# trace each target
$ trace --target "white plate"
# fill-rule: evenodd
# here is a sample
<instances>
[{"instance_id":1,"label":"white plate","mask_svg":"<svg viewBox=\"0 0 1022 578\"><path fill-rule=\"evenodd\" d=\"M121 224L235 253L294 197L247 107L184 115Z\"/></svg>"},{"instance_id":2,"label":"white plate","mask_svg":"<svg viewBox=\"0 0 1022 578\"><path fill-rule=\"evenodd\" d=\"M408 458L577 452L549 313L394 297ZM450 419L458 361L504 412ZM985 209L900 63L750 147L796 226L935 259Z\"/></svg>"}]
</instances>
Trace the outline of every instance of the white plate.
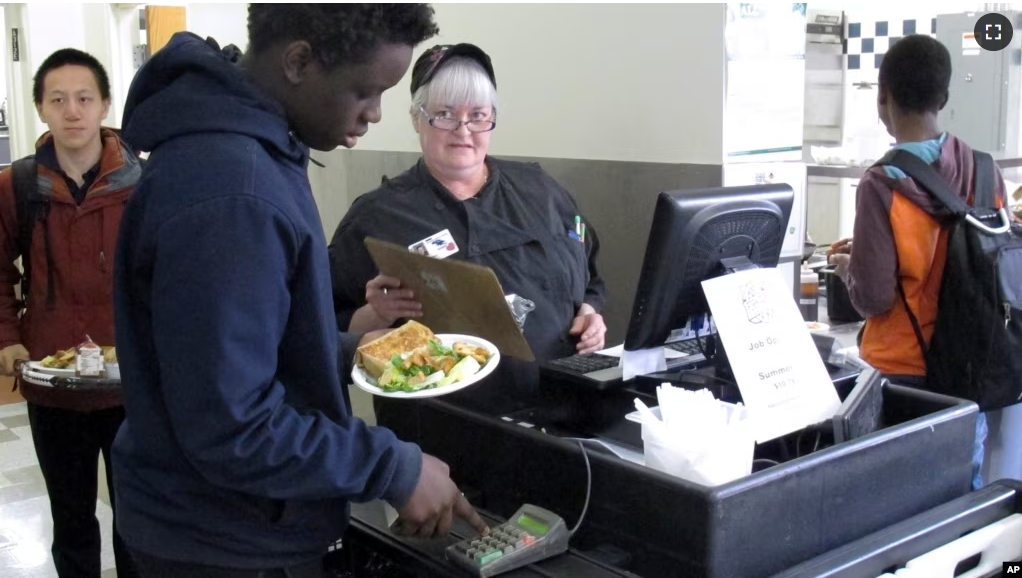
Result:
<instances>
[{"instance_id":1,"label":"white plate","mask_svg":"<svg viewBox=\"0 0 1022 578\"><path fill-rule=\"evenodd\" d=\"M371 384L369 375L362 368L356 365L353 369L351 375L357 387L376 396L408 399L425 398L446 395L461 390L478 382L490 374L496 367L500 360L500 354L497 348L490 342L477 337L457 334L437 334L436 338L440 340L443 345L450 347L456 342L461 342L487 349L490 353L490 357L485 365L475 375L463 380L447 386L425 389L413 392L389 392Z\"/></svg>"},{"instance_id":2,"label":"white plate","mask_svg":"<svg viewBox=\"0 0 1022 578\"><path fill-rule=\"evenodd\" d=\"M63 369L43 367L39 361L30 361L27 365L32 372L64 377L74 377L76 373L76 368Z\"/></svg>"}]
</instances>

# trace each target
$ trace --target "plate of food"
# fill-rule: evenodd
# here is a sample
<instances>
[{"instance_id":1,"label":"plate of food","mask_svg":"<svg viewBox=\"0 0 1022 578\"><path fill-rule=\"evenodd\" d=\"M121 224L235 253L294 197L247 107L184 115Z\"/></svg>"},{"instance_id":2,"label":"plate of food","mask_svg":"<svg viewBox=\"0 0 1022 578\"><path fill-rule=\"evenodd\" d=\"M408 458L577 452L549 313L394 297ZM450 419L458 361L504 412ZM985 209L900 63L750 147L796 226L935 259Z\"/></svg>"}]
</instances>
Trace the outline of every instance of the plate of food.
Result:
<instances>
[{"instance_id":1,"label":"plate of food","mask_svg":"<svg viewBox=\"0 0 1022 578\"><path fill-rule=\"evenodd\" d=\"M61 350L38 361L28 361L24 363L23 370L30 373L25 376L35 378L34 383L43 377L53 376L62 377L77 377L76 363L77 359L77 348L70 348L65 350ZM102 350L108 379L119 379L119 374L111 376L112 370L118 370L117 364L116 349L112 346L104 346Z\"/></svg>"},{"instance_id":2,"label":"plate of food","mask_svg":"<svg viewBox=\"0 0 1022 578\"><path fill-rule=\"evenodd\" d=\"M37 373L67 377L76 375L76 348L71 348L60 351L46 357L39 361L31 361L27 364L29 369Z\"/></svg>"},{"instance_id":3,"label":"plate of food","mask_svg":"<svg viewBox=\"0 0 1022 578\"><path fill-rule=\"evenodd\" d=\"M357 387L374 395L398 398L424 398L449 394L479 382L493 371L500 361L499 351L492 343L478 337L456 334L435 334L427 327L415 321L410 321L398 329L360 347L356 354L352 377Z\"/></svg>"}]
</instances>

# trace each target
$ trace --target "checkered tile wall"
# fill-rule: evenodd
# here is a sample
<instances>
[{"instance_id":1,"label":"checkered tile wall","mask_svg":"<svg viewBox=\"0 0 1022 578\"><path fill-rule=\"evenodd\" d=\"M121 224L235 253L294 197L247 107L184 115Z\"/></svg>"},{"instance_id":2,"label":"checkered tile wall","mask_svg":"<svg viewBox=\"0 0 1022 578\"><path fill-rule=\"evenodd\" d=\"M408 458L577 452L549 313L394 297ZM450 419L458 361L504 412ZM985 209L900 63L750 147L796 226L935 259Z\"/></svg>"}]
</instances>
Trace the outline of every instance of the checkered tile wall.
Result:
<instances>
[{"instance_id":1,"label":"checkered tile wall","mask_svg":"<svg viewBox=\"0 0 1022 578\"><path fill-rule=\"evenodd\" d=\"M847 24L844 51L848 70L872 70L879 69L884 54L890 46L905 35L927 33L932 36L936 37L936 17L930 17L912 19L865 21L850 19Z\"/></svg>"}]
</instances>

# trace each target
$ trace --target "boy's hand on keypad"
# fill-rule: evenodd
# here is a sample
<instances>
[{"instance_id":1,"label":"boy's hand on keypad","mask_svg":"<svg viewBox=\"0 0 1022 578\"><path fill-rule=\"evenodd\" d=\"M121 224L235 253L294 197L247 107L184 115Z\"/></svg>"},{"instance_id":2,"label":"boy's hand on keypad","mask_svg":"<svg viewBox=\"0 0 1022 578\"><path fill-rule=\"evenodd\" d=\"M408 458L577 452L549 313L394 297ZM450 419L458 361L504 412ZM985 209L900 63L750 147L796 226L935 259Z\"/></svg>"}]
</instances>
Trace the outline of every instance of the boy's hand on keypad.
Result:
<instances>
[{"instance_id":1,"label":"boy's hand on keypad","mask_svg":"<svg viewBox=\"0 0 1022 578\"><path fill-rule=\"evenodd\" d=\"M423 454L422 468L418 482L412 496L405 505L397 509L399 516L393 527L394 531L400 535L426 538L447 536L452 526L454 515L462 518L481 534L486 535L489 529L484 522L450 478L448 464L428 454Z\"/></svg>"}]
</instances>

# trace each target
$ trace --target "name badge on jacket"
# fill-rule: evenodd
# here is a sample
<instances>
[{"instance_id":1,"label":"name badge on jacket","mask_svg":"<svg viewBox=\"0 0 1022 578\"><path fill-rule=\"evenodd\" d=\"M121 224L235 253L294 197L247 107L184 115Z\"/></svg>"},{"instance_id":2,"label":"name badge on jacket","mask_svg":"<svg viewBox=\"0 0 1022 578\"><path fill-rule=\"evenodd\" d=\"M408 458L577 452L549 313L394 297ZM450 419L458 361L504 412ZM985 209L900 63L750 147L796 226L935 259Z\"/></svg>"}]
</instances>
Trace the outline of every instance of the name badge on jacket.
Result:
<instances>
[{"instance_id":1,"label":"name badge on jacket","mask_svg":"<svg viewBox=\"0 0 1022 578\"><path fill-rule=\"evenodd\" d=\"M420 254L439 259L445 258L458 252L459 249L449 230L445 229L423 240L413 244L408 247L409 251L415 252Z\"/></svg>"}]
</instances>

